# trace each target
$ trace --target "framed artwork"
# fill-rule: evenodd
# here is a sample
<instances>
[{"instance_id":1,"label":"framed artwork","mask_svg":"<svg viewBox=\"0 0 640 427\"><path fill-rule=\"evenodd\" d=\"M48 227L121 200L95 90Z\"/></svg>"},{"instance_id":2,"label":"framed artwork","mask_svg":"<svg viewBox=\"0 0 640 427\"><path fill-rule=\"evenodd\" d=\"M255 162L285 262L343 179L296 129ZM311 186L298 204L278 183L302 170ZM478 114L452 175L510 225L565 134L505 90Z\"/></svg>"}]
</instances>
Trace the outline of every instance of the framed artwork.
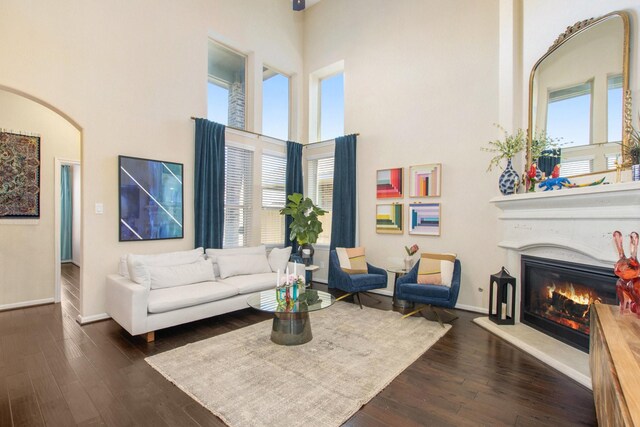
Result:
<instances>
[{"instance_id":1,"label":"framed artwork","mask_svg":"<svg viewBox=\"0 0 640 427\"><path fill-rule=\"evenodd\" d=\"M391 198L403 198L403 168L394 168L390 169L377 170L376 187L376 196L378 199Z\"/></svg>"},{"instance_id":2,"label":"framed artwork","mask_svg":"<svg viewBox=\"0 0 640 427\"><path fill-rule=\"evenodd\" d=\"M409 210L408 220L409 224L409 234L416 235L440 236L441 210L440 203L409 203Z\"/></svg>"},{"instance_id":3,"label":"framed artwork","mask_svg":"<svg viewBox=\"0 0 640 427\"><path fill-rule=\"evenodd\" d=\"M8 132L0 131L0 218L17 218L34 219L40 217L40 136L26 135Z\"/></svg>"},{"instance_id":4,"label":"framed artwork","mask_svg":"<svg viewBox=\"0 0 640 427\"><path fill-rule=\"evenodd\" d=\"M423 165L411 166L409 173L409 181L410 197L437 197L441 196L441 164L427 164Z\"/></svg>"},{"instance_id":5,"label":"framed artwork","mask_svg":"<svg viewBox=\"0 0 640 427\"><path fill-rule=\"evenodd\" d=\"M183 238L183 164L123 156L119 156L119 241L130 241L172 239Z\"/></svg>"},{"instance_id":6,"label":"framed artwork","mask_svg":"<svg viewBox=\"0 0 640 427\"><path fill-rule=\"evenodd\" d=\"M380 204L376 206L376 232L384 234L403 234L403 204L392 203L394 204Z\"/></svg>"}]
</instances>

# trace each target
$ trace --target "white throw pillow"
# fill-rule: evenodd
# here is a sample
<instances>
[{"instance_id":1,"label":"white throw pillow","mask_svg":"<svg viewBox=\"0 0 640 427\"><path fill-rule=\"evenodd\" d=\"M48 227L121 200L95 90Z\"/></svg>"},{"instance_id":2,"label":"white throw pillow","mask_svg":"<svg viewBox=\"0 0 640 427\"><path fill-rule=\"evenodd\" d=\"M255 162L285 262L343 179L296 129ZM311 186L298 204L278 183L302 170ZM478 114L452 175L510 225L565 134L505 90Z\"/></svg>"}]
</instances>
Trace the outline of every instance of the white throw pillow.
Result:
<instances>
[{"instance_id":1,"label":"white throw pillow","mask_svg":"<svg viewBox=\"0 0 640 427\"><path fill-rule=\"evenodd\" d=\"M257 254L263 254L266 258L266 249L265 245L262 245L254 247L246 247L223 249L215 249L209 248L205 251L208 259L212 262L215 276L220 278L220 273L217 261L218 256L236 255Z\"/></svg>"},{"instance_id":2,"label":"white throw pillow","mask_svg":"<svg viewBox=\"0 0 640 427\"><path fill-rule=\"evenodd\" d=\"M122 276L128 279L130 278L128 268L127 259L128 255L122 255L120 258L120 262L118 268L118 273Z\"/></svg>"},{"instance_id":3,"label":"white throw pillow","mask_svg":"<svg viewBox=\"0 0 640 427\"><path fill-rule=\"evenodd\" d=\"M150 281L150 289L156 289L167 288L186 285L215 280L212 267L209 261L203 259L194 263L171 266L148 266Z\"/></svg>"},{"instance_id":4,"label":"white throw pillow","mask_svg":"<svg viewBox=\"0 0 640 427\"><path fill-rule=\"evenodd\" d=\"M269 254L268 259L269 264L272 272L276 272L280 269L280 272L285 272L289 259L291 255L292 247L287 247L285 248L273 248Z\"/></svg>"},{"instance_id":5,"label":"white throw pillow","mask_svg":"<svg viewBox=\"0 0 640 427\"><path fill-rule=\"evenodd\" d=\"M233 276L242 275L262 273L271 273L271 268L265 254L239 254L235 255L217 256L217 262L220 272L220 277L223 279Z\"/></svg>"},{"instance_id":6,"label":"white throw pillow","mask_svg":"<svg viewBox=\"0 0 640 427\"><path fill-rule=\"evenodd\" d=\"M143 285L150 287L150 277L148 267L153 266L170 266L193 263L204 259L204 249L201 247L193 250L166 253L147 255L128 254L127 258L127 262L130 280Z\"/></svg>"}]
</instances>

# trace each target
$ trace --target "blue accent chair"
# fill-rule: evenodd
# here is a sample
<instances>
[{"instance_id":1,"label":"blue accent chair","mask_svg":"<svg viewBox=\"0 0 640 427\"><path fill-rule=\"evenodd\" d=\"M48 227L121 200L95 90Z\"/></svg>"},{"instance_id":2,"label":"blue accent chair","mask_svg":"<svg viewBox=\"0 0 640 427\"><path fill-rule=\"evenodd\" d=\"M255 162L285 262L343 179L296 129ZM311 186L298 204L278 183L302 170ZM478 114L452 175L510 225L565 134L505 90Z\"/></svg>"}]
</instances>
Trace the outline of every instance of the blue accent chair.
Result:
<instances>
[{"instance_id":1,"label":"blue accent chair","mask_svg":"<svg viewBox=\"0 0 640 427\"><path fill-rule=\"evenodd\" d=\"M371 265L367 263L368 272L363 274L348 274L340 268L338 257L335 250L330 250L330 257L329 280L328 288L336 288L348 293L347 295L353 294L357 297L361 310L362 306L360 299L360 293L375 289L386 288L388 279L386 270Z\"/></svg>"},{"instance_id":2,"label":"blue accent chair","mask_svg":"<svg viewBox=\"0 0 640 427\"><path fill-rule=\"evenodd\" d=\"M409 314L410 315L423 310L424 308L429 307L435 314L439 323L443 326L443 320L441 314L432 307L454 308L458 298L460 286L461 270L461 263L457 258L455 261L451 287L435 285L417 284L417 277L419 262L405 275L399 278L396 283L396 298L409 301L416 303L425 305ZM445 320L448 321L453 320L458 317L453 314L453 317Z\"/></svg>"}]
</instances>

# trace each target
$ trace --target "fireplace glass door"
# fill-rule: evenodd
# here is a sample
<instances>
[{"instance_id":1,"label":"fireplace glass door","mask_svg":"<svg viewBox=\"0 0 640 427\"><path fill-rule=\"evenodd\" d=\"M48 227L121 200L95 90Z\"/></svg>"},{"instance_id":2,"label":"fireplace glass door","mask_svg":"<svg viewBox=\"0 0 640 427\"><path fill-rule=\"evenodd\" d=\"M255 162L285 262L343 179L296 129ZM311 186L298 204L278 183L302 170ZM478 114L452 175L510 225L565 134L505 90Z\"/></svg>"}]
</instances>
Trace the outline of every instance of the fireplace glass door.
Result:
<instances>
[{"instance_id":1,"label":"fireplace glass door","mask_svg":"<svg viewBox=\"0 0 640 427\"><path fill-rule=\"evenodd\" d=\"M594 302L617 304L615 285L617 278L613 273L613 269L528 256L522 256L522 281L521 321L552 336L584 351L588 351L590 327L589 322L589 309Z\"/></svg>"}]
</instances>

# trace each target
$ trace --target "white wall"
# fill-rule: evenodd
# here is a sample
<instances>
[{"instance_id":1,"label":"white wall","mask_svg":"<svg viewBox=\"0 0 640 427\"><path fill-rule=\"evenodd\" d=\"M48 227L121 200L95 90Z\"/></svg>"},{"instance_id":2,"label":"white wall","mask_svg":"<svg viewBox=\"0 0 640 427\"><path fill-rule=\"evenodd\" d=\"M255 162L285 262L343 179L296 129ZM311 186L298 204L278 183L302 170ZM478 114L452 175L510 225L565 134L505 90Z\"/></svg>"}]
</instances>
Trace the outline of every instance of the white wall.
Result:
<instances>
[{"instance_id":1,"label":"white wall","mask_svg":"<svg viewBox=\"0 0 640 427\"><path fill-rule=\"evenodd\" d=\"M289 2L265 0L242 2L231 0L194 0L187 5L182 2L158 2L150 0L104 2L73 0L23 2L19 0L3 0L0 19L0 63L0 85L24 92L47 102L79 123L83 133L82 161L83 175L83 233L81 313L84 317L104 313L104 288L106 275L116 271L118 257L126 252L149 253L193 248L193 206L194 125L191 116L206 117L207 38L219 36L219 40L250 55L251 76L257 81L261 61L294 76L294 106L299 105L302 65L302 17L292 12ZM140 157L166 159L184 164L184 240L118 243L117 158L119 154ZM44 293L32 290L29 278L23 273L11 277L19 293L0 292L0 304L33 298ZM53 269L32 262L28 265L48 289L46 295L53 295ZM249 116L252 128L258 129L260 115L253 111ZM104 215L94 214L94 204L104 202ZM3 107L0 118L7 116Z\"/></svg>"},{"instance_id":2,"label":"white wall","mask_svg":"<svg viewBox=\"0 0 640 427\"><path fill-rule=\"evenodd\" d=\"M366 247L368 261L382 267L399 262L405 254L403 246L417 243L424 252L457 252L462 263L463 276L459 304L468 307L484 307L488 305L488 293L478 291L502 265L503 255L497 247L496 228L497 212L487 201L497 194L497 171L486 173L489 156L480 151L480 145L498 136L492 124L498 121L498 44L499 28L498 1L465 1L405 0L400 3L381 0L324 0L305 12L305 75L341 60L345 67L345 133L358 133L358 199L360 244ZM436 200L442 203L442 229L440 237L404 235L384 235L375 233L376 170L424 163L443 163L442 197ZM414 200L404 197L406 221L407 203Z\"/></svg>"},{"instance_id":3,"label":"white wall","mask_svg":"<svg viewBox=\"0 0 640 427\"><path fill-rule=\"evenodd\" d=\"M4 90L0 90L0 123L3 128L18 131L41 134L40 181L40 219L0 219L0 309L20 303L54 298L55 244L54 203L54 158L78 159L80 155L80 132L61 116L44 106L24 97Z\"/></svg>"}]
</instances>

